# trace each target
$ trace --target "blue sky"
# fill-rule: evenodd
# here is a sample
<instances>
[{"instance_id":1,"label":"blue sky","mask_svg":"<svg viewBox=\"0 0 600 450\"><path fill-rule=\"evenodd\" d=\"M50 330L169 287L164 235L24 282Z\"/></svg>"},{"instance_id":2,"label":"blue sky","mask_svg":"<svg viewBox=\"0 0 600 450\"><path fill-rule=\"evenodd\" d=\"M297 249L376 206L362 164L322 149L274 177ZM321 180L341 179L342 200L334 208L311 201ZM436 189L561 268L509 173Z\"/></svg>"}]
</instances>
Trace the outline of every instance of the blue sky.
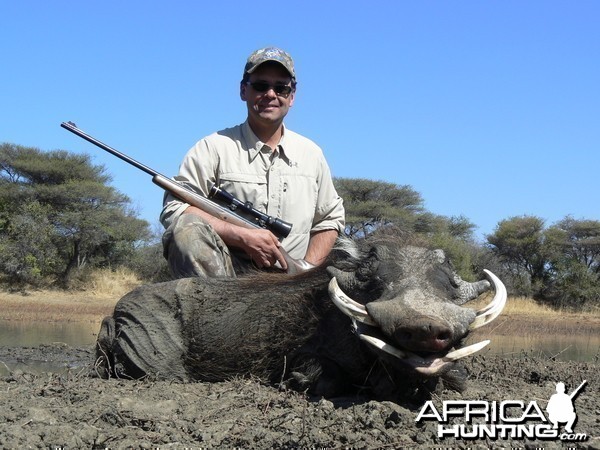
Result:
<instances>
[{"instance_id":1,"label":"blue sky","mask_svg":"<svg viewBox=\"0 0 600 450\"><path fill-rule=\"evenodd\" d=\"M274 44L288 50L295 59L299 82L296 102L285 122L288 127L315 140L323 149L335 176L371 178L409 186L422 194L428 211L447 216L465 216L478 226L478 237L492 232L499 221L524 214L540 216L551 224L565 217L600 220L600 25L600 1L305 1L301 2L181 1L0 1L0 141L49 150L60 149L90 154L113 175L113 185L131 198L141 217L156 225L163 195L148 176L59 127L61 122L71 120L87 132L166 175L175 175L184 153L201 137L245 120L245 106L238 97L238 85L246 57L257 48Z\"/></svg>"}]
</instances>

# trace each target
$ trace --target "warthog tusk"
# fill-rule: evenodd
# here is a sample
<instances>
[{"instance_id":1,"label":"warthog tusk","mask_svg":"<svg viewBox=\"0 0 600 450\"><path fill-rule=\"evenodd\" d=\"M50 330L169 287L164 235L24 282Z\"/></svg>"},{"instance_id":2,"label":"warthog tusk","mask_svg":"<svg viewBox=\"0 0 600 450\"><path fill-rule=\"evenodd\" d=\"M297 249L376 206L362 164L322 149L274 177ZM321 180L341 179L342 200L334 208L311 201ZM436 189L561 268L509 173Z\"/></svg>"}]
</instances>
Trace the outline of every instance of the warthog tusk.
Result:
<instances>
[{"instance_id":1,"label":"warthog tusk","mask_svg":"<svg viewBox=\"0 0 600 450\"><path fill-rule=\"evenodd\" d=\"M417 356L410 352L403 351L375 337L363 334L359 334L360 338L371 345L383 351L399 358L404 359ZM441 358L445 361L455 361L471 355L479 351L492 342L489 340L485 340L450 352Z\"/></svg>"},{"instance_id":2,"label":"warthog tusk","mask_svg":"<svg viewBox=\"0 0 600 450\"><path fill-rule=\"evenodd\" d=\"M401 359L406 359L410 354L399 349L379 339L372 336L366 335L359 332L360 339L377 348L391 355Z\"/></svg>"},{"instance_id":3,"label":"warthog tusk","mask_svg":"<svg viewBox=\"0 0 600 450\"><path fill-rule=\"evenodd\" d=\"M401 350L391 345L380 339L359 332L360 339L366 342L374 347L395 357L410 365L417 371L426 375L433 375L450 363L471 355L479 351L488 345L492 341L486 340L450 352L444 356L421 357L413 353Z\"/></svg>"},{"instance_id":4,"label":"warthog tusk","mask_svg":"<svg viewBox=\"0 0 600 450\"><path fill-rule=\"evenodd\" d=\"M485 325L497 318L504 308L507 300L507 292L505 286L498 277L488 270L484 270L485 274L494 286L495 295L490 304L478 311L477 312L475 320L470 324L469 329L473 330Z\"/></svg>"},{"instance_id":5,"label":"warthog tusk","mask_svg":"<svg viewBox=\"0 0 600 450\"><path fill-rule=\"evenodd\" d=\"M329 287L329 294L331 299L338 308L345 314L356 321L373 326L378 326L375 322L369 315L364 305L361 304L353 300L346 295L344 293L339 286L335 277L330 280Z\"/></svg>"},{"instance_id":6,"label":"warthog tusk","mask_svg":"<svg viewBox=\"0 0 600 450\"><path fill-rule=\"evenodd\" d=\"M443 357L444 360L453 361L469 356L479 351L488 345L492 341L488 340L482 341L450 352Z\"/></svg>"}]
</instances>

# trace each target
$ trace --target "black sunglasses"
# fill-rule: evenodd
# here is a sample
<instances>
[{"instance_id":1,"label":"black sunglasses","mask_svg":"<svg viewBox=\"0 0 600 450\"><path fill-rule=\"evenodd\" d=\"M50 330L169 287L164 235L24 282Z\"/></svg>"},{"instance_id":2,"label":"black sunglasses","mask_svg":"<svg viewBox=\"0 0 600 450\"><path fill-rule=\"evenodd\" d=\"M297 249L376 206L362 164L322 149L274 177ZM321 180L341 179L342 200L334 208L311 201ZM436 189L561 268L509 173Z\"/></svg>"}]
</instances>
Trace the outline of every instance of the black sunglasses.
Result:
<instances>
[{"instance_id":1,"label":"black sunglasses","mask_svg":"<svg viewBox=\"0 0 600 450\"><path fill-rule=\"evenodd\" d=\"M271 88L279 96L287 97L292 91L292 87L288 85L277 84L273 85L263 81L253 82L249 81L245 83L250 86L256 91L261 93L268 92Z\"/></svg>"}]
</instances>

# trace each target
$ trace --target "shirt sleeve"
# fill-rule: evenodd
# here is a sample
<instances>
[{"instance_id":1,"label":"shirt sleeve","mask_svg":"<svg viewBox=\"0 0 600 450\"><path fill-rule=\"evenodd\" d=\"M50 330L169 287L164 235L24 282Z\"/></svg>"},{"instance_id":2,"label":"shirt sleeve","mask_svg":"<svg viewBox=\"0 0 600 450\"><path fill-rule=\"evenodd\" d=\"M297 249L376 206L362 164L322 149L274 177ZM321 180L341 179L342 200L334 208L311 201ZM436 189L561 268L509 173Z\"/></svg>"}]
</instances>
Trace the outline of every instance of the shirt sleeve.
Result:
<instances>
[{"instance_id":1,"label":"shirt sleeve","mask_svg":"<svg viewBox=\"0 0 600 450\"><path fill-rule=\"evenodd\" d=\"M321 176L319 182L319 188L315 213L311 230L311 234L318 231L328 230L333 229L338 231L338 234L343 234L345 227L345 212L343 204L343 199L338 195L334 185L329 167L323 155L321 154L320 162L321 168Z\"/></svg>"},{"instance_id":2,"label":"shirt sleeve","mask_svg":"<svg viewBox=\"0 0 600 450\"><path fill-rule=\"evenodd\" d=\"M179 173L173 179L198 194L207 197L211 187L216 183L218 162L218 155L214 148L210 144L206 138L201 140L192 147L185 156L179 169ZM175 197L169 192L165 192L163 200L163 208L160 215L160 220L166 230L190 205L182 201Z\"/></svg>"}]
</instances>

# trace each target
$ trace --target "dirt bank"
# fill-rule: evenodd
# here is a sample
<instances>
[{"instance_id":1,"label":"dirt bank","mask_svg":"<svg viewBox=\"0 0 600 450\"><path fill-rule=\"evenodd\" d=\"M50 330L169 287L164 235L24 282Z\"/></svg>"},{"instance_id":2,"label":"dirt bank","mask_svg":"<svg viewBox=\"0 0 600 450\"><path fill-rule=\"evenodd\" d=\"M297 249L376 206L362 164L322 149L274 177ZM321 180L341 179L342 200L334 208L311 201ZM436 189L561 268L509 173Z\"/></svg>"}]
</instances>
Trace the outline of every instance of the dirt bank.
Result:
<instances>
[{"instance_id":1,"label":"dirt bank","mask_svg":"<svg viewBox=\"0 0 600 450\"><path fill-rule=\"evenodd\" d=\"M95 294L82 291L73 292L57 291L33 291L25 293L11 293L0 290L0 319L14 321L76 322L87 322L100 323L103 317L112 313L114 306L120 295L102 294Z\"/></svg>"},{"instance_id":2,"label":"dirt bank","mask_svg":"<svg viewBox=\"0 0 600 450\"><path fill-rule=\"evenodd\" d=\"M438 424L435 420L414 422L420 410L420 405L404 405L353 398L328 400L308 398L300 393L282 391L254 380L240 379L228 382L183 384L163 382L114 380L105 381L89 375L93 372L91 349L75 349L64 346L45 346L31 349L1 349L0 360L17 356L27 357L63 358L72 362L73 369L62 373L36 375L17 371L0 379L0 448L273 448L526 448L568 448L557 440L483 439L467 441L450 437L443 439L437 438ZM544 410L557 381L565 382L568 393L585 379L588 383L574 401L579 418L574 431L588 435L588 441L568 445L577 448L600 448L600 398L598 391L600 372L598 363L561 362L522 355L518 359L479 355L468 360L469 382L467 390L462 394L444 390L433 395L434 405L441 410L443 400L522 400L526 405L533 400ZM459 417L451 423L465 423Z\"/></svg>"}]
</instances>

